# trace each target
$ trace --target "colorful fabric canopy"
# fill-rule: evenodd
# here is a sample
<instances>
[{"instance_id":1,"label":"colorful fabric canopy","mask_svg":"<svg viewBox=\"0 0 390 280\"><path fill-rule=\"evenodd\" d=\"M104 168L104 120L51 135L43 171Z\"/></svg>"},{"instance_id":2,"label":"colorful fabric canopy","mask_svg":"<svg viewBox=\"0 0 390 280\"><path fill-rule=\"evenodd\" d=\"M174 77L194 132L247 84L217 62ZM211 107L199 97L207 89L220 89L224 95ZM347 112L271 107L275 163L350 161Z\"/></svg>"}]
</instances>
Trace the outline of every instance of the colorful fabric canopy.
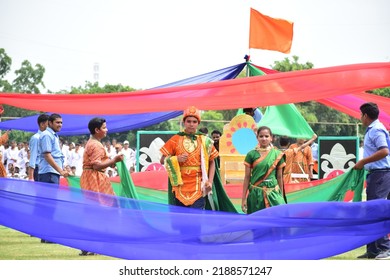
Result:
<instances>
[{"instance_id":1,"label":"colorful fabric canopy","mask_svg":"<svg viewBox=\"0 0 390 280\"><path fill-rule=\"evenodd\" d=\"M179 111L163 112L120 115L106 115L103 113L96 115L106 119L109 131L109 133L114 133L132 130L150 126L176 117L182 114L182 110ZM161 86L157 88L161 88L210 82L215 81L235 79L247 64L244 63L232 66L200 75ZM89 134L88 123L95 115L65 114L61 114L64 126L62 128L59 134L64 136ZM36 133L37 129L37 119L39 115L35 115L10 121L0 122L0 129L7 130L11 129L15 130L19 130Z\"/></svg>"},{"instance_id":2,"label":"colorful fabric canopy","mask_svg":"<svg viewBox=\"0 0 390 280\"><path fill-rule=\"evenodd\" d=\"M362 92L360 93L339 95L327 98L321 99L316 101L324 105L332 108L349 115L355 118L360 119L361 113L359 109L360 105L366 102L373 102L378 105L380 110L380 114L379 118L386 128L390 130L390 102L389 98L367 93ZM251 76L261 75L266 74L274 74L279 72L275 70L266 68L251 64L248 68Z\"/></svg>"},{"instance_id":3,"label":"colorful fabric canopy","mask_svg":"<svg viewBox=\"0 0 390 280\"><path fill-rule=\"evenodd\" d=\"M180 115L183 109L179 111L153 113L143 113L119 115L113 115L102 112L93 115L89 115L68 113L61 113L64 123L62 130L59 135L74 135L89 134L87 127L88 120L97 115L106 118L109 128L110 133L114 133L119 132L142 128L165 121ZM359 106L363 103L369 101L376 102L381 110L380 119L389 130L390 128L390 103L388 98L370 94L358 92L353 94L344 94L316 100L316 101L357 118L361 117L360 116ZM173 87L178 86L212 82L214 81L234 79L243 69L246 63L240 64L218 70L186 79L161 86L160 88ZM36 120L38 115L27 117L15 120L0 122L0 129L13 129L34 132L36 131ZM258 66L248 62L248 70L250 76L254 76L279 73L278 71ZM252 101L255 101L255 105L247 106L242 107L255 107L262 106L263 99L258 96ZM240 108L236 106L232 106L226 99L226 105L233 107L225 109ZM38 110L49 112L53 110L46 111L42 108ZM93 99L89 100L93 105ZM14 97L18 99L19 94ZM89 94L89 98L94 97ZM164 105L164 101L160 104ZM0 98L0 104L2 99Z\"/></svg>"},{"instance_id":4,"label":"colorful fabric canopy","mask_svg":"<svg viewBox=\"0 0 390 280\"><path fill-rule=\"evenodd\" d=\"M64 114L109 115L132 114L150 112L164 112L170 110L181 110L189 106L193 105L203 110L219 110L295 103L322 99L345 94L361 93L366 90L390 86L390 63L367 63L298 71L278 73L270 75L252 77L184 86L179 86L122 93L100 94L88 95L82 94L72 95L22 94L4 93L0 94L0 103L27 109Z\"/></svg>"}]
</instances>

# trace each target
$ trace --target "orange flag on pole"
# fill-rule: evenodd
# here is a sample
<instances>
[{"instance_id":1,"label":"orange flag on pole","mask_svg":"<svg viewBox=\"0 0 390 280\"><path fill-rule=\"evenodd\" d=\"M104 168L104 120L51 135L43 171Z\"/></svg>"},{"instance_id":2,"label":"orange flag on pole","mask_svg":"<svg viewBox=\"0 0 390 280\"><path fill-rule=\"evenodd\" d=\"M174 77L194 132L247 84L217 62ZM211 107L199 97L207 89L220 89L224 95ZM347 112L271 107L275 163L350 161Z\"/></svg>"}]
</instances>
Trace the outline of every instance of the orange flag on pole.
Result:
<instances>
[{"instance_id":1,"label":"orange flag on pole","mask_svg":"<svg viewBox=\"0 0 390 280\"><path fill-rule=\"evenodd\" d=\"M249 48L252 48L278 51L284 53L290 53L292 43L293 33L293 22L288 21L283 19L278 19L267 16L262 14L256 10L251 8L250 17L250 25L249 44Z\"/></svg>"}]
</instances>

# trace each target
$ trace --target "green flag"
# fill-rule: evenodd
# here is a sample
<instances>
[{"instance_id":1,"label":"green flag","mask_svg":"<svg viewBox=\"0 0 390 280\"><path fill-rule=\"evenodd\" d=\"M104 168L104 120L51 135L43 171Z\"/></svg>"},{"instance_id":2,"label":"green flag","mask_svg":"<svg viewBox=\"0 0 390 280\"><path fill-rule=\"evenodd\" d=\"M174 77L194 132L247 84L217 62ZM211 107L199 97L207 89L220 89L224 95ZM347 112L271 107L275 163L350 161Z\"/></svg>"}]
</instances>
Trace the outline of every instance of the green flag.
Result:
<instances>
[{"instance_id":1,"label":"green flag","mask_svg":"<svg viewBox=\"0 0 390 280\"><path fill-rule=\"evenodd\" d=\"M306 121L300 113L294 104L283 104L285 105L271 106L267 107L263 117L257 124L258 127L263 126L267 126L271 128L273 134L280 135L285 135L294 138L298 138L309 139L313 136L314 132ZM249 63L247 63L248 71L250 76L258 76L265 75L265 73L259 69L253 66ZM258 97L261 98L261 92Z\"/></svg>"},{"instance_id":2,"label":"green flag","mask_svg":"<svg viewBox=\"0 0 390 280\"><path fill-rule=\"evenodd\" d=\"M271 128L273 134L280 135L285 135L294 138L298 138L309 139L313 136L314 132L297 109L294 104L283 104L285 105L271 106L267 107L266 111L263 117L258 124L258 126L267 126Z\"/></svg>"}]
</instances>

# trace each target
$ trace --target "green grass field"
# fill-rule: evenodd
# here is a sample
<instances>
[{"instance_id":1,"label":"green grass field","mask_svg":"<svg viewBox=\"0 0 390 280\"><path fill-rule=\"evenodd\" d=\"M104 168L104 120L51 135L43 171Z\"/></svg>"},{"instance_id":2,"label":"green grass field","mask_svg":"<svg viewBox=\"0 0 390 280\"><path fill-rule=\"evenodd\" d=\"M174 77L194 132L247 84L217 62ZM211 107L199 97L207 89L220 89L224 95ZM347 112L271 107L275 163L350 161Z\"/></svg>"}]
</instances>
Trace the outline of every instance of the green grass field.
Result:
<instances>
[{"instance_id":1,"label":"green grass field","mask_svg":"<svg viewBox=\"0 0 390 280\"><path fill-rule=\"evenodd\" d=\"M0 260L115 260L115 258L100 255L90 256L79 256L80 250L57 244L51 244L41 243L39 238L32 237L26 234L6 227L0 226Z\"/></svg>"},{"instance_id":2,"label":"green grass field","mask_svg":"<svg viewBox=\"0 0 390 280\"><path fill-rule=\"evenodd\" d=\"M31 237L26 234L6 227L0 226L0 260L118 260L115 258L101 255L89 256L79 256L80 250L56 244L50 244L40 243L40 238ZM357 260L356 257L364 253L365 249L363 245L363 247L329 258L331 260Z\"/></svg>"}]
</instances>

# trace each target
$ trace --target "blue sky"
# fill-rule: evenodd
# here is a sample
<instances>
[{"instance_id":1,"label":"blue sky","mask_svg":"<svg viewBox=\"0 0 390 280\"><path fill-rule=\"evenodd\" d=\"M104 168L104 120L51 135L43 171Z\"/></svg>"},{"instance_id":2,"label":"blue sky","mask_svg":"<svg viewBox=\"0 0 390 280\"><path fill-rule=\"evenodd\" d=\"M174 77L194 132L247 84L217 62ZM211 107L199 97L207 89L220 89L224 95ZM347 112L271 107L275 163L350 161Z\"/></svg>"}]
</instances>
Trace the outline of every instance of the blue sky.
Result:
<instances>
[{"instance_id":1,"label":"blue sky","mask_svg":"<svg viewBox=\"0 0 390 280\"><path fill-rule=\"evenodd\" d=\"M40 62L46 69L45 78L46 90L56 91L82 85L87 81L94 81L94 64L99 63L99 84L121 84L140 89L146 89L244 62L244 54L250 54L252 62L268 68L274 61L297 55L301 64L310 61L317 68L347 64L390 61L390 16L390 1L386 0L255 0L164 0L112 0L108 1L100 0L0 0L0 45L13 60L13 71L20 67L21 62L27 58L33 65ZM291 53L285 54L273 51L248 49L249 23L249 13L251 7L268 16L294 21L294 36ZM6 78L13 79L12 73Z\"/></svg>"}]
</instances>

